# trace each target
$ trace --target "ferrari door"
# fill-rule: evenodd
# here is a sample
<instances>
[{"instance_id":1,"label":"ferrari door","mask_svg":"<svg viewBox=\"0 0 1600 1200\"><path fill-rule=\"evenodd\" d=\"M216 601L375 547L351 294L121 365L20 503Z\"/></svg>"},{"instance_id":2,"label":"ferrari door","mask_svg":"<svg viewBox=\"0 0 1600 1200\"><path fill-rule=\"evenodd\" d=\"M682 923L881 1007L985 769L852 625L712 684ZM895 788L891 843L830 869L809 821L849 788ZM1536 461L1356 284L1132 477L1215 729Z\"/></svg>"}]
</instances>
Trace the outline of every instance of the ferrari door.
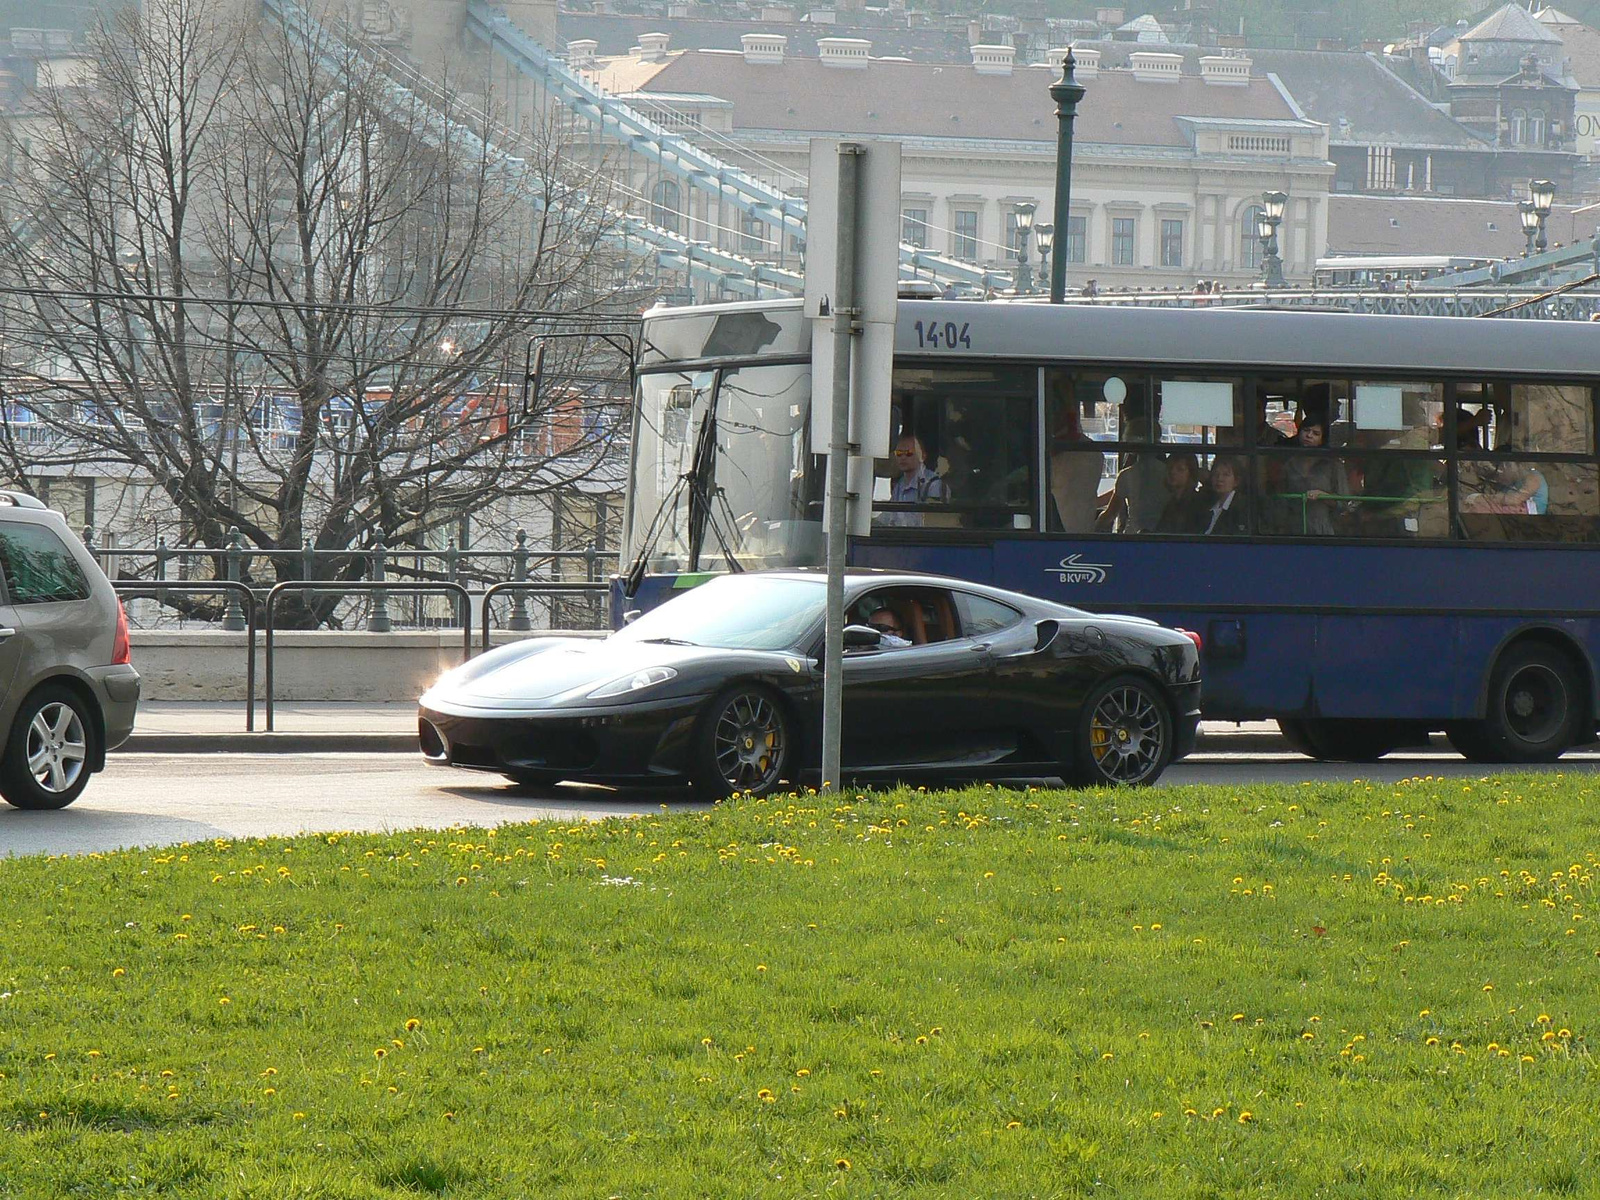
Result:
<instances>
[{"instance_id":1,"label":"ferrari door","mask_svg":"<svg viewBox=\"0 0 1600 1200\"><path fill-rule=\"evenodd\" d=\"M842 755L846 765L858 769L933 766L993 759L988 740L973 733L983 725L982 713L990 698L992 661L987 644L962 635L949 592L942 589L886 589L877 599L902 616L913 645L853 653L845 661L842 736Z\"/></svg>"}]
</instances>

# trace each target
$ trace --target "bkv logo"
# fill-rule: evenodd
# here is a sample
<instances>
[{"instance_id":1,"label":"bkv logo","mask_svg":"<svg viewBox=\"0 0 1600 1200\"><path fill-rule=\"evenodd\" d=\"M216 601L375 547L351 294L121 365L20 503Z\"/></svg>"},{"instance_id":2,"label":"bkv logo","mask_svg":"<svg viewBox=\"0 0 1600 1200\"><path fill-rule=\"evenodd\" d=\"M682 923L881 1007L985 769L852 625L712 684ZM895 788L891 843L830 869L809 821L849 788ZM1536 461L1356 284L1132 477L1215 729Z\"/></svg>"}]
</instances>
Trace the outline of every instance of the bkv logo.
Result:
<instances>
[{"instance_id":1,"label":"bkv logo","mask_svg":"<svg viewBox=\"0 0 1600 1200\"><path fill-rule=\"evenodd\" d=\"M1045 569L1047 574L1055 574L1061 584L1084 584L1097 585L1105 582L1112 564L1098 564L1081 562L1081 554L1074 554L1061 560L1059 566Z\"/></svg>"}]
</instances>

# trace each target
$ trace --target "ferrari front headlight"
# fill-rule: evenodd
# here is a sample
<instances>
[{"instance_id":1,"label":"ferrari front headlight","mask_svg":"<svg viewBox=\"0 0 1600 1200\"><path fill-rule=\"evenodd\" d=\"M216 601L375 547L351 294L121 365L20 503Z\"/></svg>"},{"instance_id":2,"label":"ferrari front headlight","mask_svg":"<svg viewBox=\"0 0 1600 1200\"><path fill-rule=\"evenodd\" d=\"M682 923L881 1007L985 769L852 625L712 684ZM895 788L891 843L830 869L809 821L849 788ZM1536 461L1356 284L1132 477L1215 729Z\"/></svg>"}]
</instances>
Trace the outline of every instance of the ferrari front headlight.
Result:
<instances>
[{"instance_id":1,"label":"ferrari front headlight","mask_svg":"<svg viewBox=\"0 0 1600 1200\"><path fill-rule=\"evenodd\" d=\"M601 699L630 694L664 683L676 677L678 673L674 668L663 666L653 666L612 681L587 694L589 699Z\"/></svg>"}]
</instances>

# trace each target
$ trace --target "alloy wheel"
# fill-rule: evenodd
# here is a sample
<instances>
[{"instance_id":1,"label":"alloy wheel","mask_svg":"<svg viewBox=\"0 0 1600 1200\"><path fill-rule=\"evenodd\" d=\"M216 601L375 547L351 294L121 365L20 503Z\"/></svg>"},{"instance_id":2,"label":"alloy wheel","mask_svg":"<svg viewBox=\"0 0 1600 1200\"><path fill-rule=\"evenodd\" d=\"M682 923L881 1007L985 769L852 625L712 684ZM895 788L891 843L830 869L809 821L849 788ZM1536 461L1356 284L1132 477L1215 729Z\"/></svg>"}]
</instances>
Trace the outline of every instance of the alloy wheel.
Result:
<instances>
[{"instance_id":1,"label":"alloy wheel","mask_svg":"<svg viewBox=\"0 0 1600 1200\"><path fill-rule=\"evenodd\" d=\"M786 731L782 715L770 700L758 694L743 693L732 697L720 713L713 737L713 751L719 774L733 790L761 792L776 782L786 755Z\"/></svg>"},{"instance_id":2,"label":"alloy wheel","mask_svg":"<svg viewBox=\"0 0 1600 1200\"><path fill-rule=\"evenodd\" d=\"M26 752L28 770L43 791L60 794L71 789L86 768L87 754L87 740L81 717L72 707L62 702L53 701L42 706L35 715L28 729Z\"/></svg>"},{"instance_id":3,"label":"alloy wheel","mask_svg":"<svg viewBox=\"0 0 1600 1200\"><path fill-rule=\"evenodd\" d=\"M1092 714L1089 731L1090 750L1100 776L1110 783L1138 783L1159 769L1165 752L1163 717L1155 702L1142 688L1130 685L1113 688L1100 699Z\"/></svg>"}]
</instances>

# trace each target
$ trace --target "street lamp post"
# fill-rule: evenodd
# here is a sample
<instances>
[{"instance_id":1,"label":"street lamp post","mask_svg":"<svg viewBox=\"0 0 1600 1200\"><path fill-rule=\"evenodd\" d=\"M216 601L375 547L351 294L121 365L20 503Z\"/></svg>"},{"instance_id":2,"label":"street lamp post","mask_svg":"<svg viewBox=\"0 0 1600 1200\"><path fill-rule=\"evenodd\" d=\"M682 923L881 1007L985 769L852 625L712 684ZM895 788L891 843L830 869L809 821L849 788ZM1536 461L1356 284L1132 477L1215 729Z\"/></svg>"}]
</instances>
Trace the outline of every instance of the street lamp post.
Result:
<instances>
[{"instance_id":1,"label":"street lamp post","mask_svg":"<svg viewBox=\"0 0 1600 1200\"><path fill-rule=\"evenodd\" d=\"M1074 75L1076 63L1070 47L1063 61L1063 76L1049 87L1051 97L1055 100L1058 125L1058 144L1053 226L1065 235L1069 225L1073 127L1078 105L1086 94L1086 89L1076 82ZM1058 253L1051 260L1050 281L1050 303L1060 304L1065 302L1066 282L1066 256Z\"/></svg>"},{"instance_id":2,"label":"street lamp post","mask_svg":"<svg viewBox=\"0 0 1600 1200\"><path fill-rule=\"evenodd\" d=\"M1049 278L1049 264L1052 252L1055 233L1055 226L1051 224L1037 225L1034 230L1034 235L1040 263L1040 274L1042 278ZM1600 230L1597 230L1597 244L1600 244Z\"/></svg>"},{"instance_id":3,"label":"street lamp post","mask_svg":"<svg viewBox=\"0 0 1600 1200\"><path fill-rule=\"evenodd\" d=\"M1546 232L1547 222L1552 210L1556 188L1554 183L1546 179L1530 180L1529 189L1529 198L1537 219L1537 230L1536 249L1538 253L1544 253L1548 247Z\"/></svg>"},{"instance_id":4,"label":"street lamp post","mask_svg":"<svg viewBox=\"0 0 1600 1200\"><path fill-rule=\"evenodd\" d=\"M1287 286L1283 272L1278 231L1281 224L1289 197L1283 191L1270 191L1263 194L1263 211L1257 226L1257 235L1262 242L1264 283L1268 289L1281 289Z\"/></svg>"},{"instance_id":5,"label":"street lamp post","mask_svg":"<svg viewBox=\"0 0 1600 1200\"><path fill-rule=\"evenodd\" d=\"M1017 235L1017 265L1014 277L1015 290L1019 295L1033 291L1033 275L1027 254L1027 243L1032 229L1037 205L1031 202L1025 202L1016 205L1014 209Z\"/></svg>"},{"instance_id":6,"label":"street lamp post","mask_svg":"<svg viewBox=\"0 0 1600 1200\"><path fill-rule=\"evenodd\" d=\"M1525 200L1518 203L1518 213L1520 222L1525 238L1524 258L1528 258L1533 255L1539 224L1539 220L1532 201Z\"/></svg>"}]
</instances>

